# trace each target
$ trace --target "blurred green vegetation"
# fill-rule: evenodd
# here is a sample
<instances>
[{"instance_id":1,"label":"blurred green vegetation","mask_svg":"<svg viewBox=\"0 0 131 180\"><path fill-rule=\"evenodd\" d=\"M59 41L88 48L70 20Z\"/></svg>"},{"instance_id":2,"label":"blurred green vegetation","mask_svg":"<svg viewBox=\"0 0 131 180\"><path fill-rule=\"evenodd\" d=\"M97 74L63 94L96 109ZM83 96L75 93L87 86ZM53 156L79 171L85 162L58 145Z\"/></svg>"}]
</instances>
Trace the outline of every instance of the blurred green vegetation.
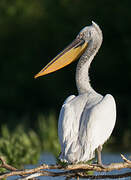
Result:
<instances>
[{"instance_id":1,"label":"blurred green vegetation","mask_svg":"<svg viewBox=\"0 0 131 180\"><path fill-rule=\"evenodd\" d=\"M62 164L63 166L67 164L59 161L58 157L60 153L60 145L58 141L57 128L56 114L55 113L51 111L48 115L40 114L37 118L37 120L36 129L30 129L24 124L23 123L16 126L15 129L11 130L7 125L2 125L1 129L0 130L1 133L0 138L0 156L1 156L5 159L7 163L17 168L23 168L27 163L27 165L32 164L37 164L41 154L45 152L52 153L56 158L58 163ZM111 137L104 145L104 149L102 150L108 152L117 151L122 152L123 150L130 151L131 147L130 140L130 135L128 132L128 136L126 133L121 142L121 146L117 146L117 138L113 137ZM4 169L0 167L0 172L4 171Z\"/></svg>"},{"instance_id":2,"label":"blurred green vegetation","mask_svg":"<svg viewBox=\"0 0 131 180\"><path fill-rule=\"evenodd\" d=\"M56 113L56 119L58 119L59 110L66 97L72 94L77 94L75 83L75 71L76 63L73 64L59 71L38 79L34 80L33 76L56 55L60 51L74 39L79 31L86 25L90 25L92 20L99 24L103 32L104 40L101 48L90 69L91 82L94 89L104 95L105 94L110 93L115 97L117 105L117 122L113 134L113 138L116 139L117 147L125 143L128 147L130 143L131 125L131 97L130 93L131 85L131 53L130 49L131 33L131 11L131 1L127 0L124 1L104 0L99 1L95 0L90 1L88 0L39 0L35 1L29 0L1 0L0 3L0 83L0 124L7 124L12 133L16 131L18 125L24 123L27 127L36 131L37 127L38 115L43 113L47 116L52 108ZM47 135L44 133L42 139ZM52 144L51 147L55 146L51 140ZM44 124L41 128L46 128ZM28 133L28 138L31 138ZM51 139L53 137L47 137Z\"/></svg>"},{"instance_id":3,"label":"blurred green vegetation","mask_svg":"<svg viewBox=\"0 0 131 180\"><path fill-rule=\"evenodd\" d=\"M57 125L56 121L57 122L56 116L54 112L50 112L48 116L43 115L45 114L40 114L38 117L38 127L36 131L39 137L39 139L41 143L41 147L42 151L51 152L57 157L60 152L60 145L58 141Z\"/></svg>"},{"instance_id":4,"label":"blurred green vegetation","mask_svg":"<svg viewBox=\"0 0 131 180\"><path fill-rule=\"evenodd\" d=\"M37 164L39 158L41 153L46 152L50 152L54 154L57 157L60 152L60 146L58 142L57 131L57 123L55 114L51 112L48 117L42 114L38 116L37 127L38 128L34 130L27 128L26 124L21 124L17 125L15 129L13 131L6 125L2 125L0 132L1 132L0 141L0 156L1 156L5 159L7 163L17 168L23 168L24 165L33 164ZM4 169L0 169L0 173L2 170Z\"/></svg>"},{"instance_id":5,"label":"blurred green vegetation","mask_svg":"<svg viewBox=\"0 0 131 180\"><path fill-rule=\"evenodd\" d=\"M37 134L32 130L28 131L30 132L25 132L24 127L25 126L18 126L13 132L9 131L9 130L5 124L1 129L0 148L0 156L1 156L10 164L17 167L22 168L24 164L33 164L37 162L41 151L40 151L41 149L40 142Z\"/></svg>"}]
</instances>

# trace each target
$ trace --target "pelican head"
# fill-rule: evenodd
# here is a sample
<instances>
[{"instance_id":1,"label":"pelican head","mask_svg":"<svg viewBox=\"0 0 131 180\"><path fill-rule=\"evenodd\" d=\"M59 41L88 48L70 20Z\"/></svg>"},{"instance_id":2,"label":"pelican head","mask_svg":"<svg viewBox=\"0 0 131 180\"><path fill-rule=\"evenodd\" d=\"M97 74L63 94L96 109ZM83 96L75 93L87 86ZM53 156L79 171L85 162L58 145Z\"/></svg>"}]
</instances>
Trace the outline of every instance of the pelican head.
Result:
<instances>
[{"instance_id":1,"label":"pelican head","mask_svg":"<svg viewBox=\"0 0 131 180\"><path fill-rule=\"evenodd\" d=\"M95 40L97 40L101 42L102 44L102 32L98 25L96 23L92 21L92 25L91 26L87 26L82 29L79 33L76 38L78 38L82 39L86 42L88 43L93 40L97 41Z\"/></svg>"},{"instance_id":2,"label":"pelican head","mask_svg":"<svg viewBox=\"0 0 131 180\"><path fill-rule=\"evenodd\" d=\"M35 78L51 73L66 66L79 58L91 44L96 44L96 46L94 46L94 49L99 49L100 46L102 42L102 33L98 25L94 22L93 21L91 26L87 26L82 29L77 36L74 41L61 52L51 61L37 74L36 73Z\"/></svg>"}]
</instances>

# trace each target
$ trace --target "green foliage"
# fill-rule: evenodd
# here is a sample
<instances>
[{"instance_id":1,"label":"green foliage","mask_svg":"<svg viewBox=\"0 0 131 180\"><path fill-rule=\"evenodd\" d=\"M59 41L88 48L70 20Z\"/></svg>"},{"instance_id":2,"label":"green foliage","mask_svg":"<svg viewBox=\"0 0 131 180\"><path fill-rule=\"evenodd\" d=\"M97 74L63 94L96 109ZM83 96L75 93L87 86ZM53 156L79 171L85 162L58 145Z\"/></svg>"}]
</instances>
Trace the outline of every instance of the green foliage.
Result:
<instances>
[{"instance_id":1,"label":"green foliage","mask_svg":"<svg viewBox=\"0 0 131 180\"><path fill-rule=\"evenodd\" d=\"M40 114L38 117L38 129L37 131L38 135L40 138L42 148L44 151L51 152L57 156L60 151L60 146L58 141L57 126L56 116L54 112L52 112L47 116L42 115L44 114Z\"/></svg>"},{"instance_id":2,"label":"green foliage","mask_svg":"<svg viewBox=\"0 0 131 180\"><path fill-rule=\"evenodd\" d=\"M35 130L34 130L27 128L25 124L17 125L16 128L12 129L12 130L7 127L7 125L2 125L0 132L1 132L0 137L0 156L3 156L7 163L11 164L17 168L22 168L24 165L29 164L35 164L37 163L41 153L45 152L49 152L53 153L56 157L59 157L58 156L60 152L60 145L58 141L57 129L57 125L56 116L54 112L50 112L48 115L40 114L37 119L37 124ZM116 141L114 138L110 138L110 139L104 146L104 150L109 151L113 149L115 150L115 147ZM127 133L123 136L122 145L127 147L127 149L130 148L130 138L130 134L128 130ZM67 163L62 162L57 158L57 162L57 163L62 165L66 167ZM86 163L90 163L93 161L89 161ZM0 168L0 172L4 171ZM118 146L117 149L118 151Z\"/></svg>"},{"instance_id":3,"label":"green foliage","mask_svg":"<svg viewBox=\"0 0 131 180\"><path fill-rule=\"evenodd\" d=\"M59 164L63 167L65 167L70 164L66 163L68 162L61 161L57 156L56 161L57 159L57 164Z\"/></svg>"},{"instance_id":4,"label":"green foliage","mask_svg":"<svg viewBox=\"0 0 131 180\"><path fill-rule=\"evenodd\" d=\"M58 142L57 131L56 115L55 114L51 112L48 116L41 114L38 117L37 130L32 130L27 128L26 125L22 124L17 126L16 128L11 131L6 125L2 125L0 132L1 132L0 137L0 156L3 156L7 163L8 163L18 168L22 168L24 165L29 164L36 164L41 153L47 151L45 152L50 152L57 156L60 151L60 147Z\"/></svg>"},{"instance_id":5,"label":"green foliage","mask_svg":"<svg viewBox=\"0 0 131 180\"><path fill-rule=\"evenodd\" d=\"M37 134L34 131L30 130L29 132L25 132L23 126L19 126L12 132L6 127L8 126L3 125L1 128L0 147L0 156L3 156L4 158L7 162L8 163L14 166L21 168L26 164L33 164L37 163L41 150L41 148L39 138Z\"/></svg>"},{"instance_id":6,"label":"green foliage","mask_svg":"<svg viewBox=\"0 0 131 180\"><path fill-rule=\"evenodd\" d=\"M73 93L74 95L76 92L76 87L74 79L75 73L75 64L56 73L49 75L38 80L34 80L33 76L60 51L75 38L78 32L85 26L91 24L92 20L98 23L102 29L104 38L102 46L92 66L90 74L92 86L99 92L103 94L111 93L115 97L117 104L117 113L118 117L117 126L114 130L114 135L119 143L121 144L121 140L124 136L123 144L130 142L125 137L129 138L129 134L131 131L131 114L130 107L131 98L130 94L131 84L131 63L130 42L131 22L130 24L131 15L130 11L131 1L116 1L112 0L108 1L103 0L99 1L76 0L39 0L35 1L29 0L0 0L0 73L0 80L1 84L0 89L0 123L14 123L14 118L10 119L10 114L15 114L16 119L19 119L26 114L29 114L28 122L29 126L36 124L37 117L39 113L53 109L58 112L62 104L66 97ZM129 133L125 134L127 128ZM117 133L119 129L121 133Z\"/></svg>"},{"instance_id":7,"label":"green foliage","mask_svg":"<svg viewBox=\"0 0 131 180\"><path fill-rule=\"evenodd\" d=\"M41 5L41 3L34 1L28 0L30 1L22 0L9 1L7 0L1 0L0 5L1 12L0 13L1 17L2 17L0 21L2 23L8 22L9 24L8 20L16 20L18 19L24 21L25 23L27 19L31 18L33 19L37 19L37 20L43 16L44 14L44 10ZM26 20L25 19L26 17Z\"/></svg>"}]
</instances>

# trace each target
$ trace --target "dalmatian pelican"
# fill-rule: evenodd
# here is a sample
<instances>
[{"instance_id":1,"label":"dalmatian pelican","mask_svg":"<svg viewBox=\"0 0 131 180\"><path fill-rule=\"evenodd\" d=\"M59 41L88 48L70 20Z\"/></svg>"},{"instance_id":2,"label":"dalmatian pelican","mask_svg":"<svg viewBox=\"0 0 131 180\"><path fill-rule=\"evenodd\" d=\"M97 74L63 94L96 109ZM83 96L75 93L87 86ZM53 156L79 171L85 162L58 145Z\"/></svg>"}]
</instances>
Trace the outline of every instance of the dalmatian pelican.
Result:
<instances>
[{"instance_id":1,"label":"dalmatian pelican","mask_svg":"<svg viewBox=\"0 0 131 180\"><path fill-rule=\"evenodd\" d=\"M59 139L61 146L61 152L59 157L61 161L64 161L70 163L86 162L94 158L96 150L97 156L97 161L98 165L103 166L101 158L102 145L107 141L111 134L115 125L116 119L116 106L115 101L112 95L108 94L103 96L95 91L91 86L89 77L88 73L90 65L94 57L98 51L102 43L103 36L100 27L94 22L92 22L92 25L84 27L79 33L73 42L68 46L43 68L39 73L35 75L35 78L48 74L57 70L63 67L80 58L76 70L76 84L78 91L78 96L70 95L65 101L62 106L59 117L58 128L58 133Z\"/></svg>"}]
</instances>

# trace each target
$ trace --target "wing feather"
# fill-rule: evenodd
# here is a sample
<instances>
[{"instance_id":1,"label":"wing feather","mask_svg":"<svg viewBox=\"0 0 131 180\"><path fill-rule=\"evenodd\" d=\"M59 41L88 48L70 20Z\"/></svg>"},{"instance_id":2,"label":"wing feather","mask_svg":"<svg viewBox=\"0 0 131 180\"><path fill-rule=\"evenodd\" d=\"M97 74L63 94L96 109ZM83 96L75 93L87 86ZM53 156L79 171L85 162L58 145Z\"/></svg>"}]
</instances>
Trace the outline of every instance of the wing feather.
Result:
<instances>
[{"instance_id":1,"label":"wing feather","mask_svg":"<svg viewBox=\"0 0 131 180\"><path fill-rule=\"evenodd\" d=\"M95 149L100 145L104 144L104 143L110 136L113 130L115 124L116 116L116 108L114 98L110 95L109 94L104 97L98 94L90 94L85 93L76 97L73 95L68 97L64 103L61 109L59 118L58 129L58 133L61 146L61 154L60 159L63 159L69 162L72 162L87 161L93 158L94 156Z\"/></svg>"},{"instance_id":2,"label":"wing feather","mask_svg":"<svg viewBox=\"0 0 131 180\"><path fill-rule=\"evenodd\" d=\"M69 162L69 159L72 159L73 157L76 158L74 154L76 150L77 152L78 146L77 142L79 129L80 118L83 111L85 105L87 101L87 94L84 95L80 95L76 97L73 95L68 97L64 103L61 109L59 118L58 127L58 134L61 146L61 154L60 159L67 159ZM69 158L69 153L72 156ZM70 160L71 161L73 160Z\"/></svg>"},{"instance_id":3,"label":"wing feather","mask_svg":"<svg viewBox=\"0 0 131 180\"><path fill-rule=\"evenodd\" d=\"M81 121L81 123L79 133L79 138L81 142L81 146L86 150L83 150L84 154L82 156L82 160L86 159L87 156L88 158L89 150L92 154L99 145L103 145L105 141L109 138L112 132L115 125L116 117L116 107L114 98L111 95L107 94L100 102L91 108L85 107ZM88 151L87 149L88 147Z\"/></svg>"}]
</instances>

